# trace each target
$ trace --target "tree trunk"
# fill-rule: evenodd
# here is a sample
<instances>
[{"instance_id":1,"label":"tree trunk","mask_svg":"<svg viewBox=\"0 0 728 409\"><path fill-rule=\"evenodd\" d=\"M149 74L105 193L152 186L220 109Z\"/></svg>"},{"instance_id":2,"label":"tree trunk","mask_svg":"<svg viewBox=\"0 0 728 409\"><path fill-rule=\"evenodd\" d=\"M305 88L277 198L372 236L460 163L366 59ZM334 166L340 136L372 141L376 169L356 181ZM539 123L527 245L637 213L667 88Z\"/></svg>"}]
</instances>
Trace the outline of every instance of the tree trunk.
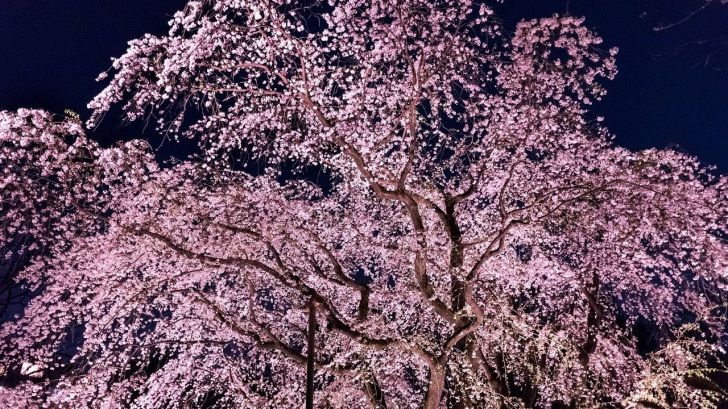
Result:
<instances>
[{"instance_id":1,"label":"tree trunk","mask_svg":"<svg viewBox=\"0 0 728 409\"><path fill-rule=\"evenodd\" d=\"M460 383L455 384L451 381L448 385L448 407L455 409L463 409L473 407L473 403L468 395L467 390L468 385ZM467 361L472 364L472 358L474 354L475 338L471 333L459 341L453 348L460 356L461 364L463 364ZM464 308L465 304L465 284L459 280L455 280L452 285L452 297L451 304L454 311L458 311ZM461 366L461 374L451 373L449 378L453 380L460 378L459 382L465 381L464 376L466 371L471 371L475 372L475 365L468 370ZM471 321L467 318L460 318L456 324L455 331L458 331L470 325ZM448 372L458 371L452 367L448 367ZM460 267L461 263L461 258L458 264L452 267Z\"/></svg>"},{"instance_id":2,"label":"tree trunk","mask_svg":"<svg viewBox=\"0 0 728 409\"><path fill-rule=\"evenodd\" d=\"M451 306L452 310L456 312L461 311L466 305L465 293L466 285L456 274L463 266L464 249L462 243L462 233L456 219L456 203L450 198L446 198L446 205L444 221L447 232L451 242L450 260L449 265L452 271ZM466 392L466 385L456 384L449 382L447 386L448 392L448 407L455 409L462 409L473 406ZM454 349L464 357L472 358L475 339L471 333L454 345ZM458 331L468 326L471 322L469 318L462 317L457 320L454 330ZM450 374L449 379L458 379L458 374L452 373L452 368L446 369Z\"/></svg>"}]
</instances>

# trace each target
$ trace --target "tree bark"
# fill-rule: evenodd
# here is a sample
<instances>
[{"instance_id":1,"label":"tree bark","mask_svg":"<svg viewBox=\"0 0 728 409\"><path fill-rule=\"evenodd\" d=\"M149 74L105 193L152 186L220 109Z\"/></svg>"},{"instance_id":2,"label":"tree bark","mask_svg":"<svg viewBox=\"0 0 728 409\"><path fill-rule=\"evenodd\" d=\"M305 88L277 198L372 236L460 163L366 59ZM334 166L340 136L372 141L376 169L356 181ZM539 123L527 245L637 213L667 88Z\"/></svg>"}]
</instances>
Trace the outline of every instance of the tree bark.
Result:
<instances>
[{"instance_id":1,"label":"tree bark","mask_svg":"<svg viewBox=\"0 0 728 409\"><path fill-rule=\"evenodd\" d=\"M449 265L453 273L452 277L451 300L451 309L456 312L461 311L466 305L466 284L457 274L463 265L464 250L462 243L462 233L456 218L456 201L446 196L445 214L441 216L451 242L451 248ZM448 407L455 409L462 409L473 406L465 390L465 385L456 385L451 383L447 385L448 391ZM470 333L453 346L456 351L466 357L472 357L475 338ZM460 317L455 323L455 332L459 331L471 324L470 318ZM456 379L456 376L451 376L450 379ZM448 372L453 370L449 367Z\"/></svg>"},{"instance_id":2,"label":"tree bark","mask_svg":"<svg viewBox=\"0 0 728 409\"><path fill-rule=\"evenodd\" d=\"M444 370L437 365L431 365L430 370L430 378L426 398L424 404L424 409L438 409L445 387L445 375Z\"/></svg>"}]
</instances>

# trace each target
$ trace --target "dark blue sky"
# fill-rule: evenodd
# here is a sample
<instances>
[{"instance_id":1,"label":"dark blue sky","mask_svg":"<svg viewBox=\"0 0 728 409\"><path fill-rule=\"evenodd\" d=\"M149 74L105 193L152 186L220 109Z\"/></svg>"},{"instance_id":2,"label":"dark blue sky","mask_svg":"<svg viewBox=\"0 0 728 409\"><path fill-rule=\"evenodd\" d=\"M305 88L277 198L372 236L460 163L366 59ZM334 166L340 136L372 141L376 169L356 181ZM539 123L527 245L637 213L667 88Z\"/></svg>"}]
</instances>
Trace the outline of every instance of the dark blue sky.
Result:
<instances>
[{"instance_id":1,"label":"dark blue sky","mask_svg":"<svg viewBox=\"0 0 728 409\"><path fill-rule=\"evenodd\" d=\"M522 17L533 18L567 10L574 15L586 15L588 25L601 34L607 47L617 46L621 49L618 58L620 74L608 87L609 93L604 101L594 107L595 113L605 116L608 127L617 135L617 142L630 148L677 146L683 151L696 155L706 162L717 165L723 174L728 170L728 41L711 59L712 66L704 67L702 62L714 49L706 42L718 37L728 38L728 6L713 5L683 24L658 34L650 28L659 22L674 21L702 4L703 0L618 0L606 1L584 0L506 0L498 9L508 25ZM22 107L37 107L60 113L67 107L87 117L86 103L102 88L93 78L110 65L110 57L123 54L127 41L147 32L158 34L166 32L168 16L184 5L185 0L148 0L124 1L98 0L0 0L0 110ZM121 137L136 137L140 126L120 127L119 121L111 116L96 133L97 138L108 141ZM685 44L685 51L671 55Z\"/></svg>"}]
</instances>

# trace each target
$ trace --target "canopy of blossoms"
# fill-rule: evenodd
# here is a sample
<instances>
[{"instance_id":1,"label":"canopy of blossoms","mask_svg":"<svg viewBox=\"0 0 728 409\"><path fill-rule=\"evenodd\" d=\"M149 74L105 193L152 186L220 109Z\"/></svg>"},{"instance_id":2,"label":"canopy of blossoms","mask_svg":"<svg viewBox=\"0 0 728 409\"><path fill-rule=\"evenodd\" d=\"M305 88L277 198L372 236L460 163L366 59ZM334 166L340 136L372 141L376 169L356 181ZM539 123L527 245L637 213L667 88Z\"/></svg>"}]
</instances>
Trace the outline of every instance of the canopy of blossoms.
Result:
<instances>
[{"instance_id":1,"label":"canopy of blossoms","mask_svg":"<svg viewBox=\"0 0 728 409\"><path fill-rule=\"evenodd\" d=\"M19 251L34 255L15 280L34 294L20 315L0 326L0 376L14 381L0 383L0 407L283 408L299 407L304 398L308 304L313 302L319 318L315 336L316 408L442 408L716 407L725 395L713 376L720 371L726 334L723 301L728 270L728 181L689 156L670 150L629 151L618 147L587 107L603 96L605 81L614 77L616 49L605 50L581 18L556 16L519 23L514 33L507 33L487 3L466 0L396 1L193 0L172 18L168 35L137 38L99 79L109 84L90 104L94 126L113 105L121 104L128 118L156 121L158 131L174 139L196 141L198 150L179 162L159 162L149 144L140 139L103 148L86 135L82 122L31 109L0 113L0 246L31 238ZM646 320L661 334L657 349L641 351L633 328Z\"/></svg>"}]
</instances>

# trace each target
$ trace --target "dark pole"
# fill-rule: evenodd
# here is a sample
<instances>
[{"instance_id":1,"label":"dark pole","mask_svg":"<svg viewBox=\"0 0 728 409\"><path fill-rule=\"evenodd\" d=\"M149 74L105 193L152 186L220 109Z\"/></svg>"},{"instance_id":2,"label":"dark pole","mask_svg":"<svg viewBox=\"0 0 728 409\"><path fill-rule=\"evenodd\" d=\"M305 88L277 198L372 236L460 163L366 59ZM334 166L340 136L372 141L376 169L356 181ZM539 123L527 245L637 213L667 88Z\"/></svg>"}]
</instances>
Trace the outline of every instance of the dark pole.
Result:
<instances>
[{"instance_id":1,"label":"dark pole","mask_svg":"<svg viewBox=\"0 0 728 409\"><path fill-rule=\"evenodd\" d=\"M315 338L316 316L316 309L314 300L312 298L309 302L308 315L307 349L307 373L306 396L306 409L313 409L314 387L314 356Z\"/></svg>"}]
</instances>

